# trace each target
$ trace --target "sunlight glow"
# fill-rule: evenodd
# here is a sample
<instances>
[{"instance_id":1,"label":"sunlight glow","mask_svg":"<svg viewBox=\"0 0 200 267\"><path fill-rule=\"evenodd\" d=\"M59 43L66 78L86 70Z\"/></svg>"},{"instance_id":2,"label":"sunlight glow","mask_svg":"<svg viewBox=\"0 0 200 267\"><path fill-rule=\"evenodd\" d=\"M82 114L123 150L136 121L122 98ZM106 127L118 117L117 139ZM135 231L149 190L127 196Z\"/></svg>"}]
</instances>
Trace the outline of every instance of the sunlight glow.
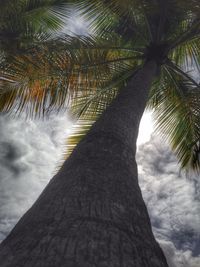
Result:
<instances>
[{"instance_id":1,"label":"sunlight glow","mask_svg":"<svg viewBox=\"0 0 200 267\"><path fill-rule=\"evenodd\" d=\"M137 145L140 145L144 143L149 141L152 133L153 131L153 123L151 115L151 112L147 111L143 114L143 115L142 119L140 123L139 133L137 141Z\"/></svg>"},{"instance_id":2,"label":"sunlight glow","mask_svg":"<svg viewBox=\"0 0 200 267\"><path fill-rule=\"evenodd\" d=\"M71 12L71 14L68 20L66 20L66 22L65 26L62 31L62 33L66 33L70 35L71 36L79 35L86 36L91 33L90 31L89 24L84 17L84 16L79 14L77 10L72 9Z\"/></svg>"}]
</instances>

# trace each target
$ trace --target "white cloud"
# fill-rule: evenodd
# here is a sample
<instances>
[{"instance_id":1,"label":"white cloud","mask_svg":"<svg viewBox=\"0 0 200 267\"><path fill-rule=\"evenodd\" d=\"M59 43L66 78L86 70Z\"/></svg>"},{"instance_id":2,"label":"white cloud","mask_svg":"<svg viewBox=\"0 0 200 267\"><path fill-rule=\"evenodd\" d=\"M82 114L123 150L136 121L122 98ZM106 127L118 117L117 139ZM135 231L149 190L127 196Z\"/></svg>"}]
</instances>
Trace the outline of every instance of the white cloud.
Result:
<instances>
[{"instance_id":1,"label":"white cloud","mask_svg":"<svg viewBox=\"0 0 200 267\"><path fill-rule=\"evenodd\" d=\"M197 193L198 193L198 183L192 179L188 179L179 171L179 167L176 162L176 158L171 152L168 147L159 136L153 134L150 141L140 146L138 150L137 156L139 175L139 179L144 198L148 208L152 223L154 233L157 238L163 245L166 254L172 267L194 267L195 261L200 263L200 205ZM187 262L184 266L180 261Z\"/></svg>"},{"instance_id":2,"label":"white cloud","mask_svg":"<svg viewBox=\"0 0 200 267\"><path fill-rule=\"evenodd\" d=\"M200 256L194 257L191 252L190 250L185 251L181 250L177 250L172 242L169 241L159 240L161 246L166 256L169 267L199 267L200 260Z\"/></svg>"},{"instance_id":3,"label":"white cloud","mask_svg":"<svg viewBox=\"0 0 200 267\"><path fill-rule=\"evenodd\" d=\"M12 119L7 116L1 116L0 119L0 181L0 240L2 240L26 210L31 206L55 172L59 160L62 156L62 151L64 140L71 125L65 116L51 116L49 120L39 121L34 121L16 118Z\"/></svg>"}]
</instances>

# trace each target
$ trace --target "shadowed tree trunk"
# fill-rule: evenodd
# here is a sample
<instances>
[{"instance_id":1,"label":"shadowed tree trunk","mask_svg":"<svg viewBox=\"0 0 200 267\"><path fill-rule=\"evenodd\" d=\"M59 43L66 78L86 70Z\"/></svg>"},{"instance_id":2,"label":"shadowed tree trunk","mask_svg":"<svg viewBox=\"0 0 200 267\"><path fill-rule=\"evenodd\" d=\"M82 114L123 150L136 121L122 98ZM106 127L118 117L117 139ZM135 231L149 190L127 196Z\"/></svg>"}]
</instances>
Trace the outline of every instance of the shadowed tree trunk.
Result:
<instances>
[{"instance_id":1,"label":"shadowed tree trunk","mask_svg":"<svg viewBox=\"0 0 200 267\"><path fill-rule=\"evenodd\" d=\"M111 105L94 125L87 135L74 150L72 154L48 185L34 205L22 218L1 245L0 258L1 267L168 267L165 258L152 233L149 217L138 185L137 168L135 160L136 146L136 141L138 133L139 123L145 107L150 86L156 72L157 64L152 61L145 64L130 80Z\"/></svg>"}]
</instances>

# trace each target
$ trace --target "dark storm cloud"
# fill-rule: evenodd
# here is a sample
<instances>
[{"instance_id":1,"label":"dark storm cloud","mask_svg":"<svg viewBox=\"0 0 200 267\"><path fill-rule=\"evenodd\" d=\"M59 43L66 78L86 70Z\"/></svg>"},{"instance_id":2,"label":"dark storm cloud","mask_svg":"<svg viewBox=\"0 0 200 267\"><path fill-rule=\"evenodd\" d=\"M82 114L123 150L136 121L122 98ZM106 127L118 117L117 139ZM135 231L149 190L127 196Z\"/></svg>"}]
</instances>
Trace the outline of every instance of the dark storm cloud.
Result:
<instances>
[{"instance_id":1,"label":"dark storm cloud","mask_svg":"<svg viewBox=\"0 0 200 267\"><path fill-rule=\"evenodd\" d=\"M22 172L28 171L28 166L25 165L27 164L19 164L20 160L21 157L25 155L25 151L23 151L23 147L20 147L11 141L10 142L2 141L1 143L0 141L1 152L0 150L1 165L3 165L6 169L7 171L12 173L12 177L15 178L16 178L20 176ZM2 172L0 175L0 177L4 175Z\"/></svg>"},{"instance_id":2,"label":"dark storm cloud","mask_svg":"<svg viewBox=\"0 0 200 267\"><path fill-rule=\"evenodd\" d=\"M200 206L198 190L199 190L199 178L195 177L187 177L181 172L179 167L176 162L176 158L172 153L169 148L160 137L153 134L150 141L140 146L138 150L137 157L139 173L139 179L145 201L147 205L151 219L153 230L155 235L163 247L165 253L168 257L170 266L186 267L195 267L199 266L200 260Z\"/></svg>"}]
</instances>

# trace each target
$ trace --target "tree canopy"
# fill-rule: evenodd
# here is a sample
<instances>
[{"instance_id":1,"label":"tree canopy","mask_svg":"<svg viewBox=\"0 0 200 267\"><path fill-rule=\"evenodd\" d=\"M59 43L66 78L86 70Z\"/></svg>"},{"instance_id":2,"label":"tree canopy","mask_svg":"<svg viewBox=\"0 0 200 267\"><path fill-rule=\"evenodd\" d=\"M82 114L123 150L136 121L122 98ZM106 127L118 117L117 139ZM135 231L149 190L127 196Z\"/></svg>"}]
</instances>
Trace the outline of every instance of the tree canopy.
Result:
<instances>
[{"instance_id":1,"label":"tree canopy","mask_svg":"<svg viewBox=\"0 0 200 267\"><path fill-rule=\"evenodd\" d=\"M141 68L148 61L156 61L158 67L157 76L152 86L149 96L148 107L153 109L158 128L170 141L182 168L200 171L200 92L199 81L193 77L191 70L194 69L198 75L200 71L200 5L198 0L126 0L122 1L118 0L101 1L99 0L71 1L74 6L88 23L92 33L91 36L70 36L66 34L54 36L49 38L47 28L55 30L60 23L60 18L69 17L66 7L61 5L57 9L48 8L53 4L62 4L67 1L20 1L30 4L16 11L16 17L7 7L16 1L3 1L3 15L0 21L3 43L3 51L8 51L6 47L13 37L16 45L20 35L23 41L31 33L30 38L42 40L15 53L9 52L1 52L0 111L16 110L21 111L26 110L27 114L34 114L43 115L53 110L60 110L68 104L72 106L74 112L79 119L79 128L69 140L69 153L74 146L87 131L99 115L103 112L119 91L123 89L130 77ZM35 10L31 4L38 5L42 3L41 8ZM13 52L12 45L7 47Z\"/></svg>"}]
</instances>

